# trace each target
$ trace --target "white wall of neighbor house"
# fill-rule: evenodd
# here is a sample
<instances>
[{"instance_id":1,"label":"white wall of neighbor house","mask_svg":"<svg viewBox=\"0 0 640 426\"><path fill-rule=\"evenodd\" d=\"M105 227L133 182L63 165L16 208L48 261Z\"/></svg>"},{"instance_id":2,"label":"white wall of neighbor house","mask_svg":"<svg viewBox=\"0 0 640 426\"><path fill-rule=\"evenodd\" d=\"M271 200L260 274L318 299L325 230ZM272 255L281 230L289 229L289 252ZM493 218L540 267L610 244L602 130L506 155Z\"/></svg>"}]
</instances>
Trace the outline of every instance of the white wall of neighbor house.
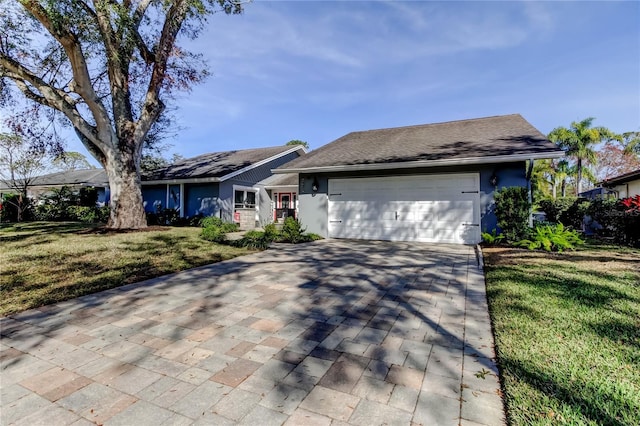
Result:
<instances>
[{"instance_id":1,"label":"white wall of neighbor house","mask_svg":"<svg viewBox=\"0 0 640 426\"><path fill-rule=\"evenodd\" d=\"M640 180L636 180L624 184L618 185L613 188L617 193L619 199L629 197L633 197L636 195L640 195Z\"/></svg>"}]
</instances>

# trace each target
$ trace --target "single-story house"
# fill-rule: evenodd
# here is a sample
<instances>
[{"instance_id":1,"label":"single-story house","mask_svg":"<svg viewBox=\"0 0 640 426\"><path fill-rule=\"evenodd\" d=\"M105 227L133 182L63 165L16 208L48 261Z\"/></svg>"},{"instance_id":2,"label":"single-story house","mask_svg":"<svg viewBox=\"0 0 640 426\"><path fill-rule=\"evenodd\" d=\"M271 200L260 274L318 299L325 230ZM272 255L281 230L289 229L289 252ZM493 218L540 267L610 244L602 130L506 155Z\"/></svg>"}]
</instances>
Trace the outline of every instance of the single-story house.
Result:
<instances>
[{"instance_id":1,"label":"single-story house","mask_svg":"<svg viewBox=\"0 0 640 426\"><path fill-rule=\"evenodd\" d=\"M606 179L598 184L600 186L606 190L609 194L613 193L619 199L640 195L640 169L617 176Z\"/></svg>"},{"instance_id":2,"label":"single-story house","mask_svg":"<svg viewBox=\"0 0 640 426\"><path fill-rule=\"evenodd\" d=\"M240 223L242 229L249 229L274 221L274 205L265 187L259 183L272 175L271 170L305 154L305 149L300 145L250 149L211 153L179 161L142 177L142 191L146 212L154 212L167 208L177 210L181 217L191 217L199 215L219 217L226 221L234 221ZM292 205L297 194L295 190L290 192L288 205ZM285 205L284 199L279 205Z\"/></svg>"},{"instance_id":3,"label":"single-story house","mask_svg":"<svg viewBox=\"0 0 640 426\"><path fill-rule=\"evenodd\" d=\"M95 168L91 169L73 170L57 172L35 177L30 182L27 189L27 195L32 198L36 199L44 195L51 193L53 189L59 189L65 186L73 190L78 190L84 187L92 187L96 188L98 196L97 204L101 206L107 204L109 200L109 185L107 176L104 169ZM6 182L2 182L0 189L1 193L9 193L14 192L7 186Z\"/></svg>"},{"instance_id":4,"label":"single-story house","mask_svg":"<svg viewBox=\"0 0 640 426\"><path fill-rule=\"evenodd\" d=\"M494 206L493 193L500 188L514 186L530 187L531 167L526 166L528 160L559 158L565 154L519 114L508 115L397 128L352 132L277 169L273 173L290 173L299 175L299 219L308 231L330 238L345 238L476 244L481 241L481 231L490 231L497 227Z\"/></svg>"}]
</instances>

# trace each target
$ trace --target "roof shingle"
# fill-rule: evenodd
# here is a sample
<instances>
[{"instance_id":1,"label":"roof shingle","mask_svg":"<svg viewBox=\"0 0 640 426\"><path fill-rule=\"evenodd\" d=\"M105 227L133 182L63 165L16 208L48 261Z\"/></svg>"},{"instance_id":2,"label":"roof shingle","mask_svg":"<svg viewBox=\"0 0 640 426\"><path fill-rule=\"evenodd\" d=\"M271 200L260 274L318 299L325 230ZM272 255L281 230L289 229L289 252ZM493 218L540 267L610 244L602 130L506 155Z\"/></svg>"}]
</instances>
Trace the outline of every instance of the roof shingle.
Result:
<instances>
[{"instance_id":1,"label":"roof shingle","mask_svg":"<svg viewBox=\"0 0 640 426\"><path fill-rule=\"evenodd\" d=\"M168 180L175 179L208 178L221 177L234 172L292 149L292 146L278 146L272 147L240 150L210 153L179 161L165 168L160 169L142 177L142 181Z\"/></svg>"},{"instance_id":2,"label":"roof shingle","mask_svg":"<svg viewBox=\"0 0 640 426\"><path fill-rule=\"evenodd\" d=\"M508 115L386 129L352 132L304 156L281 166L279 170L294 170L322 167L411 162L421 161L448 160L529 154L558 153L559 149L519 114Z\"/></svg>"}]
</instances>

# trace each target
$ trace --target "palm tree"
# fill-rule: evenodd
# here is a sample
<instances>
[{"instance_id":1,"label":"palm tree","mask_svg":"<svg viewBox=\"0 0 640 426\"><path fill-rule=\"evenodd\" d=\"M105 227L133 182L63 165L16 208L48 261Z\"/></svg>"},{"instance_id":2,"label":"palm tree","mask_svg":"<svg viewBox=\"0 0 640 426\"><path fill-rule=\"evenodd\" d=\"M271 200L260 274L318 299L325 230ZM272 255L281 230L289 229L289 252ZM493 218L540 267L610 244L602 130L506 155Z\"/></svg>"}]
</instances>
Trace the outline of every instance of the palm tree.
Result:
<instances>
[{"instance_id":1,"label":"palm tree","mask_svg":"<svg viewBox=\"0 0 640 426\"><path fill-rule=\"evenodd\" d=\"M605 127L591 127L594 118L590 117L578 122L572 122L570 128L558 127L551 131L548 137L551 141L555 143L566 152L566 155L576 161L576 196L582 192L583 168L589 163L593 164L597 161L596 154L593 148L598 143L620 137Z\"/></svg>"},{"instance_id":2,"label":"palm tree","mask_svg":"<svg viewBox=\"0 0 640 426\"><path fill-rule=\"evenodd\" d=\"M562 185L561 186L561 196L566 198L566 189L567 179L577 173L576 172L575 168L571 167L568 161L563 159L559 161L555 167L554 174L554 189L553 187L554 198L556 198L556 189L558 184Z\"/></svg>"}]
</instances>

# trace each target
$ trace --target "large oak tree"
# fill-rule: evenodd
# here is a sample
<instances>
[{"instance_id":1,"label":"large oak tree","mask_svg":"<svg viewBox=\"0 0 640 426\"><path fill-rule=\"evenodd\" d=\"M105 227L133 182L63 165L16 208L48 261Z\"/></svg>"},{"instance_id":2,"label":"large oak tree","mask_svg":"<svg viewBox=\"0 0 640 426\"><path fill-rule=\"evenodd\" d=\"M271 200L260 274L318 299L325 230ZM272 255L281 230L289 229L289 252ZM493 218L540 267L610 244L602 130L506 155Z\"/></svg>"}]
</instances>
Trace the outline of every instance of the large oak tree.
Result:
<instances>
[{"instance_id":1,"label":"large oak tree","mask_svg":"<svg viewBox=\"0 0 640 426\"><path fill-rule=\"evenodd\" d=\"M140 160L144 141L163 113L167 101L175 90L187 89L207 75L206 69L199 57L179 47L177 43L180 36L195 37L209 15L216 12L242 13L241 0L22 0L16 1L0 0L0 102L6 103L17 88L29 101L61 113L67 119L86 148L104 167L108 176L111 194L111 210L108 226L114 228L140 228L146 225L140 185Z\"/></svg>"}]
</instances>

